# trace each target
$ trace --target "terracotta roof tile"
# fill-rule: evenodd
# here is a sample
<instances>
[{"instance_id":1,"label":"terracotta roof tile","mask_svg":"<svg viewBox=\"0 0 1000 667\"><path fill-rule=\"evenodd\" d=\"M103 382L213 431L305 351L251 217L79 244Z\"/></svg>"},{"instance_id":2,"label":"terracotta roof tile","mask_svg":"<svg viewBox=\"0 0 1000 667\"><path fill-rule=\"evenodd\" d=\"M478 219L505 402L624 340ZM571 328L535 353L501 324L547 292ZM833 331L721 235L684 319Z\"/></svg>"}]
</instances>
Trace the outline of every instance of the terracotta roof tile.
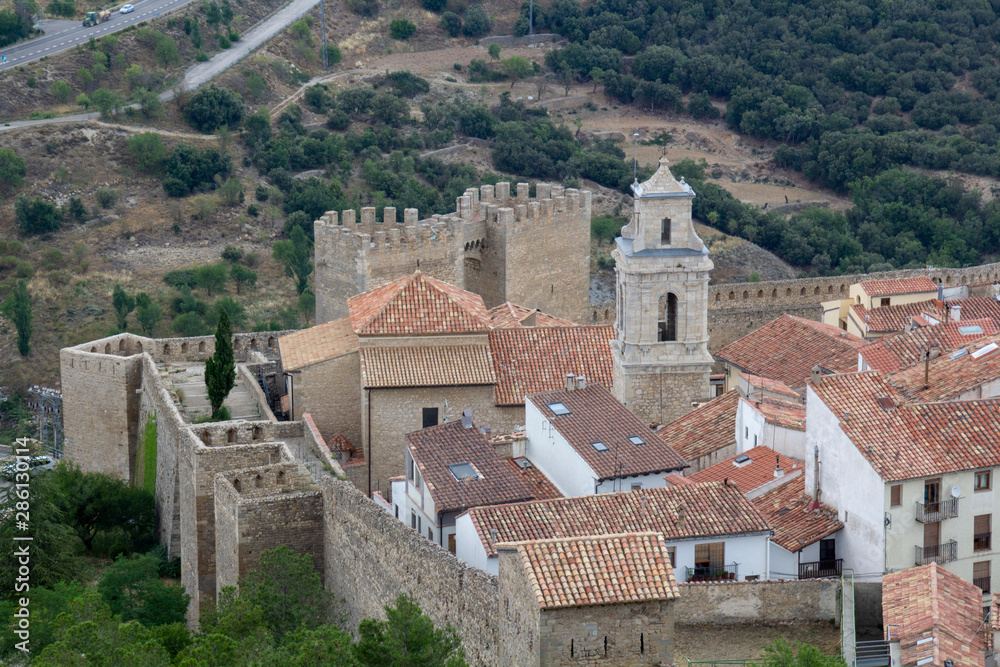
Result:
<instances>
[{"instance_id":1,"label":"terracotta roof tile","mask_svg":"<svg viewBox=\"0 0 1000 667\"><path fill-rule=\"evenodd\" d=\"M691 462L735 443L735 423L740 397L736 390L731 390L690 411L661 430L655 433L686 461Z\"/></svg>"},{"instance_id":2,"label":"terracotta roof tile","mask_svg":"<svg viewBox=\"0 0 1000 667\"><path fill-rule=\"evenodd\" d=\"M780 464L786 475L799 471L804 471L804 462L781 455L768 447L758 446L702 470L688 477L693 483L719 482L727 479L734 484L745 494L775 480L774 473L776 463ZM748 457L745 462L737 463L742 457Z\"/></svg>"},{"instance_id":3,"label":"terracotta roof tile","mask_svg":"<svg viewBox=\"0 0 1000 667\"><path fill-rule=\"evenodd\" d=\"M496 530L496 543L651 531L661 533L667 541L679 539L770 532L770 527L749 500L734 485L726 486L721 483L708 483L694 486L646 489L641 492L625 492L472 508L469 515L489 557L496 555L490 543L491 531ZM678 516L679 509L684 519Z\"/></svg>"},{"instance_id":4,"label":"terracotta roof tile","mask_svg":"<svg viewBox=\"0 0 1000 667\"><path fill-rule=\"evenodd\" d=\"M979 588L944 569L935 562L925 566L916 567L884 575L882 584L884 624L892 626L892 635L900 642L903 665L912 666L930 658L929 664L938 667L943 666L946 660L952 661L956 667L981 667L985 661L985 645L982 634L982 593Z\"/></svg>"},{"instance_id":5,"label":"terracotta roof tile","mask_svg":"<svg viewBox=\"0 0 1000 667\"><path fill-rule=\"evenodd\" d=\"M584 389L550 391L527 397L541 413L598 476L598 481L630 475L656 473L687 468L685 460L650 429L647 425L624 406L601 384L589 384ZM561 402L571 413L563 415L555 415L547 404ZM600 452L593 446L594 442L604 443L606 449ZM630 443L629 437L639 438L643 444Z\"/></svg>"},{"instance_id":6,"label":"terracotta roof tile","mask_svg":"<svg viewBox=\"0 0 1000 667\"><path fill-rule=\"evenodd\" d=\"M563 497L551 480L525 457L504 458L515 473L520 476L522 481L529 491L534 499L543 500ZM490 444L496 444L493 439Z\"/></svg>"},{"instance_id":7,"label":"terracotta roof tile","mask_svg":"<svg viewBox=\"0 0 1000 667\"><path fill-rule=\"evenodd\" d=\"M502 328L564 326L568 327L577 326L573 322L552 316L535 309L528 309L510 302L507 302L489 310L490 326L494 328Z\"/></svg>"},{"instance_id":8,"label":"terracotta roof tile","mask_svg":"<svg viewBox=\"0 0 1000 667\"><path fill-rule=\"evenodd\" d=\"M989 353L990 345L1000 345L1000 334L979 339L965 348L968 354L961 354L960 350L950 353L942 354L927 365L927 386L925 390L925 363L919 363L888 375L887 380L910 400L924 402L957 399L961 394L977 388L1000 377L1000 349ZM962 355L952 359L956 352Z\"/></svg>"},{"instance_id":9,"label":"terracotta roof tile","mask_svg":"<svg viewBox=\"0 0 1000 667\"><path fill-rule=\"evenodd\" d=\"M1000 466L1000 399L910 404L900 402L900 396L878 372L871 372L826 376L820 385L810 385L818 396L840 421L841 428L884 481L893 482L955 472ZM883 408L879 403L881 397L889 407Z\"/></svg>"},{"instance_id":10,"label":"terracotta roof tile","mask_svg":"<svg viewBox=\"0 0 1000 667\"><path fill-rule=\"evenodd\" d=\"M523 405L525 396L558 388L564 385L564 376L568 373L583 375L590 381L610 386L612 379L612 357L610 341L615 337L610 325L587 326L498 329L490 332L489 337L497 381L495 400L498 406Z\"/></svg>"},{"instance_id":11,"label":"terracotta roof tile","mask_svg":"<svg viewBox=\"0 0 1000 667\"><path fill-rule=\"evenodd\" d=\"M763 397L756 400L740 399L746 402L756 411L763 416L766 422L787 429L805 431L806 413L805 405L801 401L797 402L786 401L767 397Z\"/></svg>"},{"instance_id":12,"label":"terracotta roof tile","mask_svg":"<svg viewBox=\"0 0 1000 667\"><path fill-rule=\"evenodd\" d=\"M667 482L668 486L688 486L693 485L696 483L691 481L689 477L686 477L680 473L670 473L664 476L664 480Z\"/></svg>"},{"instance_id":13,"label":"terracotta roof tile","mask_svg":"<svg viewBox=\"0 0 1000 667\"><path fill-rule=\"evenodd\" d=\"M785 314L744 337L725 346L715 353L715 357L733 365L742 371L780 381L791 388L802 387L809 378L812 367L818 365L832 372L845 372L857 369L857 350L867 344L864 340L832 326Z\"/></svg>"},{"instance_id":14,"label":"terracotta roof tile","mask_svg":"<svg viewBox=\"0 0 1000 667\"><path fill-rule=\"evenodd\" d=\"M937 319L943 319L944 311L936 305L936 299L906 304L883 306L869 310L862 304L852 304L850 308L850 316L862 331L874 333L887 333L901 331L912 319L925 313Z\"/></svg>"},{"instance_id":15,"label":"terracotta roof tile","mask_svg":"<svg viewBox=\"0 0 1000 667\"><path fill-rule=\"evenodd\" d=\"M533 495L522 479L495 450L477 427L464 428L461 420L420 430L406 435L406 444L433 499L437 513L463 510L472 507L532 499ZM462 463L470 464L479 477L460 481L448 466Z\"/></svg>"},{"instance_id":16,"label":"terracotta roof tile","mask_svg":"<svg viewBox=\"0 0 1000 667\"><path fill-rule=\"evenodd\" d=\"M490 351L486 344L476 345L426 346L416 347L377 346L360 348L361 369L364 388L490 385L496 382Z\"/></svg>"},{"instance_id":17,"label":"terracotta roof tile","mask_svg":"<svg viewBox=\"0 0 1000 667\"><path fill-rule=\"evenodd\" d=\"M774 394L801 401L802 395L784 383L780 381L740 371L739 375L749 389L746 394L759 393Z\"/></svg>"},{"instance_id":18,"label":"terracotta roof tile","mask_svg":"<svg viewBox=\"0 0 1000 667\"><path fill-rule=\"evenodd\" d=\"M670 600L678 598L678 589L670 562L669 553L661 534L651 533L611 535L535 541L501 546L516 549L526 570L540 608L545 609L579 606L601 605Z\"/></svg>"},{"instance_id":19,"label":"terracotta roof tile","mask_svg":"<svg viewBox=\"0 0 1000 667\"><path fill-rule=\"evenodd\" d=\"M859 352L869 366L873 369L889 373L914 365L922 361L925 350L931 347L938 347L940 352L945 353L959 347L967 346L984 337L999 334L1000 330L994 320L987 318L979 318L915 328L908 332L904 331L882 338L861 349Z\"/></svg>"},{"instance_id":20,"label":"terracotta roof tile","mask_svg":"<svg viewBox=\"0 0 1000 667\"><path fill-rule=\"evenodd\" d=\"M815 506L811 498L805 494L805 475L800 475L752 500L754 505L770 524L775 531L771 541L792 553L831 535L843 528L843 523L839 520L837 510L823 504Z\"/></svg>"},{"instance_id":21,"label":"terracotta roof tile","mask_svg":"<svg viewBox=\"0 0 1000 667\"><path fill-rule=\"evenodd\" d=\"M370 336L391 335L450 334L480 332L488 330L489 315L480 296L418 272L348 299L348 308L352 327L356 334Z\"/></svg>"},{"instance_id":22,"label":"terracotta roof tile","mask_svg":"<svg viewBox=\"0 0 1000 667\"><path fill-rule=\"evenodd\" d=\"M915 277L913 278L893 279L866 281L860 283L861 287L869 297L881 296L897 294L908 294L928 292L937 293L938 284L927 277Z\"/></svg>"},{"instance_id":23,"label":"terracotta roof tile","mask_svg":"<svg viewBox=\"0 0 1000 667\"><path fill-rule=\"evenodd\" d=\"M345 317L282 336L278 340L283 370L288 371L299 369L309 365L359 350L358 336L352 331L349 318Z\"/></svg>"}]
</instances>

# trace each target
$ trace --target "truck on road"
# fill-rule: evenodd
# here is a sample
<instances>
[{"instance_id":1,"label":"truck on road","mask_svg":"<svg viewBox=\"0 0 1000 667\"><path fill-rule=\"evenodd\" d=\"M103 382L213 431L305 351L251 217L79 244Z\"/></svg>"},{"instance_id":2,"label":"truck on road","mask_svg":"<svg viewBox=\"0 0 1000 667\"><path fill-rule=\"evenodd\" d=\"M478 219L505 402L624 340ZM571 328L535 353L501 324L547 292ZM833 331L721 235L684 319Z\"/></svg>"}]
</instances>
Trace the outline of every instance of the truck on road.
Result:
<instances>
[{"instance_id":1,"label":"truck on road","mask_svg":"<svg viewBox=\"0 0 1000 667\"><path fill-rule=\"evenodd\" d=\"M111 10L104 10L100 11L88 11L85 18L82 23L83 27L88 27L96 25L99 23L104 22L110 19L112 14Z\"/></svg>"}]
</instances>

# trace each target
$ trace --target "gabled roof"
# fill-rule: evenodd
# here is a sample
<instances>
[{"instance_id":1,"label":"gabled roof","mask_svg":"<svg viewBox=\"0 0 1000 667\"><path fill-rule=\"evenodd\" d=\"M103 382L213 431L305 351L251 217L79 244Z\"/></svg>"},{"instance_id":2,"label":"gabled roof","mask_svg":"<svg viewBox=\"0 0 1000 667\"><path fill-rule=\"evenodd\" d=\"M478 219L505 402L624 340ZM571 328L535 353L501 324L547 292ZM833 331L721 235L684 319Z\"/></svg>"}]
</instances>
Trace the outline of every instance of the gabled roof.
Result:
<instances>
[{"instance_id":1,"label":"gabled roof","mask_svg":"<svg viewBox=\"0 0 1000 667\"><path fill-rule=\"evenodd\" d=\"M882 306L870 310L861 304L854 304L850 305L851 317L861 329L875 334L901 331L910 322L912 318L926 314L940 320L944 318L944 310L935 304L941 303L937 299L905 304Z\"/></svg>"},{"instance_id":2,"label":"gabled roof","mask_svg":"<svg viewBox=\"0 0 1000 667\"><path fill-rule=\"evenodd\" d=\"M534 497L520 477L496 451L476 426L466 428L458 421L420 430L406 435L406 444L417 466L438 513L457 511L472 507L530 499ZM459 480L448 466L469 463L478 475L476 479Z\"/></svg>"},{"instance_id":3,"label":"gabled roof","mask_svg":"<svg viewBox=\"0 0 1000 667\"><path fill-rule=\"evenodd\" d=\"M511 468L521 479L534 499L543 500L564 497L547 476L543 473L525 457L516 457L508 458L503 458ZM496 443L491 439L491 445Z\"/></svg>"},{"instance_id":4,"label":"gabled roof","mask_svg":"<svg viewBox=\"0 0 1000 667\"><path fill-rule=\"evenodd\" d=\"M306 366L353 352L357 352L359 344L357 335L352 331L349 318L345 317L282 336L278 340L283 370L288 371L296 370Z\"/></svg>"},{"instance_id":5,"label":"gabled roof","mask_svg":"<svg viewBox=\"0 0 1000 667\"><path fill-rule=\"evenodd\" d=\"M915 328L908 332L904 331L880 339L861 349L859 353L872 369L888 373L903 369L923 361L925 351L936 346L942 354L957 348L969 345L982 338L1000 333L1000 329L994 320L987 318L979 318Z\"/></svg>"},{"instance_id":6,"label":"gabled roof","mask_svg":"<svg viewBox=\"0 0 1000 667\"><path fill-rule=\"evenodd\" d=\"M759 399L752 399L740 398L749 406L763 416L766 422L782 428L801 431L806 431L806 406L800 401L793 402L767 397L763 397Z\"/></svg>"},{"instance_id":7,"label":"gabled roof","mask_svg":"<svg viewBox=\"0 0 1000 667\"><path fill-rule=\"evenodd\" d=\"M915 277L913 278L891 279L864 281L860 283L861 287L869 297L884 296L898 294L908 294L930 292L937 292L939 285L927 277Z\"/></svg>"},{"instance_id":8,"label":"gabled roof","mask_svg":"<svg viewBox=\"0 0 1000 667\"><path fill-rule=\"evenodd\" d=\"M887 376L889 382L911 400L917 401L955 400L963 393L977 388L1000 377L1000 349L990 346L1000 346L1000 336L990 336L978 340L965 348L941 355L928 364L918 363ZM927 380L925 389L925 370Z\"/></svg>"},{"instance_id":9,"label":"gabled roof","mask_svg":"<svg viewBox=\"0 0 1000 667\"><path fill-rule=\"evenodd\" d=\"M552 316L535 309L528 309L510 302L506 302L489 310L490 327L497 328L534 327L563 326L569 327L576 326L573 322Z\"/></svg>"},{"instance_id":10,"label":"gabled roof","mask_svg":"<svg viewBox=\"0 0 1000 667\"><path fill-rule=\"evenodd\" d=\"M403 347L389 346L361 347L360 354L363 388L493 385L496 381L491 356L487 344L469 345Z\"/></svg>"},{"instance_id":11,"label":"gabled roof","mask_svg":"<svg viewBox=\"0 0 1000 667\"><path fill-rule=\"evenodd\" d=\"M948 659L957 667L981 667L985 661L985 643L981 633L983 628L982 593L976 586L947 571L935 563L883 575L882 587L884 624L892 627L892 636L900 642L902 657L902 664L906 666L925 664L942 667Z\"/></svg>"},{"instance_id":12,"label":"gabled roof","mask_svg":"<svg viewBox=\"0 0 1000 667\"><path fill-rule=\"evenodd\" d=\"M651 430L646 424L623 405L602 385L590 384L582 389L549 391L527 397L541 413L597 475L599 481L632 475L664 472L688 467L685 460ZM570 413L561 415L554 414L548 404L563 403ZM629 437L641 439L642 444L631 443ZM601 452L591 443L602 443L604 448Z\"/></svg>"},{"instance_id":13,"label":"gabled roof","mask_svg":"<svg viewBox=\"0 0 1000 667\"><path fill-rule=\"evenodd\" d=\"M657 533L648 532L639 534L608 535L535 541L498 545L499 548L515 548L524 566L540 609L647 602L676 599L679 593L663 536Z\"/></svg>"},{"instance_id":14,"label":"gabled roof","mask_svg":"<svg viewBox=\"0 0 1000 667\"><path fill-rule=\"evenodd\" d=\"M739 376L750 388L749 394L757 393L772 394L781 396L801 402L802 396L786 384L780 381L740 371Z\"/></svg>"},{"instance_id":15,"label":"gabled roof","mask_svg":"<svg viewBox=\"0 0 1000 667\"><path fill-rule=\"evenodd\" d=\"M805 475L800 475L787 482L753 499L754 505L775 531L771 542L793 553L835 533L843 528L843 523L839 520L837 510L824 504L815 503L805 492Z\"/></svg>"},{"instance_id":16,"label":"gabled roof","mask_svg":"<svg viewBox=\"0 0 1000 667\"><path fill-rule=\"evenodd\" d=\"M817 396L839 420L841 428L884 481L893 482L955 472L1000 466L1000 399L912 404L900 403L900 396L878 372L870 372L826 376L819 385L810 384Z\"/></svg>"},{"instance_id":17,"label":"gabled roof","mask_svg":"<svg viewBox=\"0 0 1000 667\"><path fill-rule=\"evenodd\" d=\"M401 278L349 299L348 306L352 328L356 334L367 336L476 333L488 331L489 315L480 295L466 291L417 271L412 275Z\"/></svg>"},{"instance_id":18,"label":"gabled roof","mask_svg":"<svg viewBox=\"0 0 1000 667\"><path fill-rule=\"evenodd\" d=\"M867 344L864 340L832 326L785 314L744 337L725 346L714 354L716 358L735 366L741 371L780 381L792 388L801 387L806 383L814 366L818 365L831 372L845 372L857 369L857 350Z\"/></svg>"},{"instance_id":19,"label":"gabled roof","mask_svg":"<svg viewBox=\"0 0 1000 667\"><path fill-rule=\"evenodd\" d=\"M555 389L564 385L564 378L567 373L583 375L590 381L612 386L612 357L610 341L615 337L611 325L496 329L488 335L497 381L494 400L498 406L522 406L527 395Z\"/></svg>"},{"instance_id":20,"label":"gabled roof","mask_svg":"<svg viewBox=\"0 0 1000 667\"><path fill-rule=\"evenodd\" d=\"M708 483L694 486L645 489L641 492L625 492L472 508L468 514L489 557L497 555L490 541L491 531L495 531L495 542L517 542L534 540L628 533L655 532L663 534L667 541L690 538L769 533L770 527L753 505L735 486L718 483Z\"/></svg>"},{"instance_id":21,"label":"gabled roof","mask_svg":"<svg viewBox=\"0 0 1000 667\"><path fill-rule=\"evenodd\" d=\"M676 451L686 461L690 462L719 450L735 443L735 423L740 397L736 390L731 390L688 412L656 433L666 444Z\"/></svg>"},{"instance_id":22,"label":"gabled roof","mask_svg":"<svg viewBox=\"0 0 1000 667\"><path fill-rule=\"evenodd\" d=\"M780 465L786 475L804 470L804 462L784 456L765 446L758 446L702 470L687 477L691 481L695 483L728 481L735 484L745 495L765 484L775 481L774 473L776 464Z\"/></svg>"}]
</instances>

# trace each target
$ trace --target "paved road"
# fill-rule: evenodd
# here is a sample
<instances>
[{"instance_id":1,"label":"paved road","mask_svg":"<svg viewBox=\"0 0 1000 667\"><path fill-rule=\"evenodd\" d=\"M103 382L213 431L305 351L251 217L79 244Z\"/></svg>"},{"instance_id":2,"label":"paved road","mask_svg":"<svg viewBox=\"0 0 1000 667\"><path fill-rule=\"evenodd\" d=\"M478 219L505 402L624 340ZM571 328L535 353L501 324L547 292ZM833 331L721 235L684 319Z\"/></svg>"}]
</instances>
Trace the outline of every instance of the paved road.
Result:
<instances>
[{"instance_id":1,"label":"paved road","mask_svg":"<svg viewBox=\"0 0 1000 667\"><path fill-rule=\"evenodd\" d=\"M82 26L82 20L42 20L43 35L28 41L0 49L0 54L5 55L7 59L6 65L0 65L0 70L13 66L22 65L45 56L52 55L89 41L91 34L96 39L159 15L187 4L191 0L138 0L131 3L135 5L135 11L122 15L117 10L128 0L123 0L114 6L112 16L108 21L86 28Z\"/></svg>"}]
</instances>

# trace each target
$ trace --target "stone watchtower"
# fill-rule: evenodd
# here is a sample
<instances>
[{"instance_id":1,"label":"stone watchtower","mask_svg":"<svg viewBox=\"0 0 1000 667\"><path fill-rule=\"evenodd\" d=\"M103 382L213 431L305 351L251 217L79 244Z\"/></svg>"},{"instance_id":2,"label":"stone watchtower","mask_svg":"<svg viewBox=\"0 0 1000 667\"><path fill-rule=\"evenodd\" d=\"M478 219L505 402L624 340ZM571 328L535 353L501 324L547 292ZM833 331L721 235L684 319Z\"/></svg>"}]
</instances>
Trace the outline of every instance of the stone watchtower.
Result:
<instances>
[{"instance_id":1,"label":"stone watchtower","mask_svg":"<svg viewBox=\"0 0 1000 667\"><path fill-rule=\"evenodd\" d=\"M647 422L669 423L690 410L692 402L709 396L709 380L712 358L708 351L707 313L709 272L713 267L708 251L694 229L692 221L692 200L696 196L690 185L673 177L663 156L655 174L642 184L634 183L634 212L631 222L623 228L612 255L616 261L616 335L613 345L614 390L617 398Z\"/></svg>"}]
</instances>

